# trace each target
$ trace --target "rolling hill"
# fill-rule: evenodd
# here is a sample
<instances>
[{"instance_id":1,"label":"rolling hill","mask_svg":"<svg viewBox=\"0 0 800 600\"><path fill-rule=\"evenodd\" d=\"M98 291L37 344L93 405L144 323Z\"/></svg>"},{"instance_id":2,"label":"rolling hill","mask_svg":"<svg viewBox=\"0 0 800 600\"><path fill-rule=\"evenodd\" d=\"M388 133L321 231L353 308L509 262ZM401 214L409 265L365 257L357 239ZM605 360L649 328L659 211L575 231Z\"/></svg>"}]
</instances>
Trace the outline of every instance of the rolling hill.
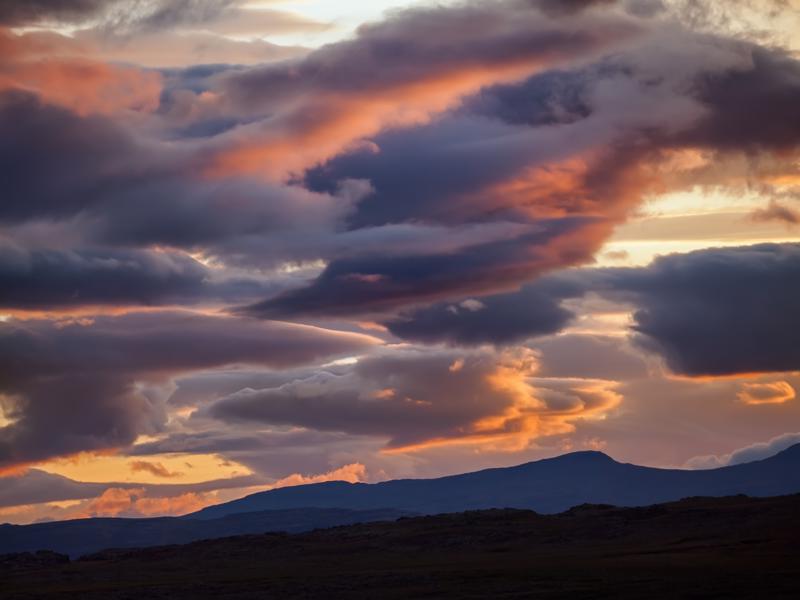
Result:
<instances>
[{"instance_id":1,"label":"rolling hill","mask_svg":"<svg viewBox=\"0 0 800 600\"><path fill-rule=\"evenodd\" d=\"M534 510L541 513L557 513L583 503L611 504L618 506L640 506L676 500L692 496L726 496L740 494L751 496L773 496L800 492L800 443L770 458L750 463L707 470L659 469L620 463L600 452L578 452L508 468L500 468L434 479L397 480L374 484L333 482L285 488L258 493L227 503L207 508L186 517L193 519L217 518L235 513L303 507L369 509L390 507L422 514L431 514L493 508L514 508Z\"/></svg>"},{"instance_id":2,"label":"rolling hill","mask_svg":"<svg viewBox=\"0 0 800 600\"><path fill-rule=\"evenodd\" d=\"M20 526L0 525L0 553L50 550L76 556L110 547L128 548L191 542L195 540L274 531L299 532L354 523L397 519L405 515L450 513L496 508L528 509L543 514L559 513L574 506L588 503L629 507L644 506L698 496L715 497L738 495L762 497L800 493L800 444L767 459L740 465L697 471L658 469L620 463L600 452L579 452L508 468L500 468L434 479L397 480L373 484L332 482L283 488L255 494L178 518L116 519L97 518Z\"/></svg>"},{"instance_id":3,"label":"rolling hill","mask_svg":"<svg viewBox=\"0 0 800 600\"><path fill-rule=\"evenodd\" d=\"M674 503L635 508L584 505L555 516L508 509L408 518L393 522L362 524L291 535L269 534L200 541L187 545L101 552L70 563L58 556L20 556L0 558L0 597L9 600L168 598L172 600L215 598L242 600L270 598L292 599L519 598L651 599L700 598L797 598L800 593L800 557L796 551L800 527L800 496L755 499L738 496L730 498L693 498Z\"/></svg>"}]
</instances>

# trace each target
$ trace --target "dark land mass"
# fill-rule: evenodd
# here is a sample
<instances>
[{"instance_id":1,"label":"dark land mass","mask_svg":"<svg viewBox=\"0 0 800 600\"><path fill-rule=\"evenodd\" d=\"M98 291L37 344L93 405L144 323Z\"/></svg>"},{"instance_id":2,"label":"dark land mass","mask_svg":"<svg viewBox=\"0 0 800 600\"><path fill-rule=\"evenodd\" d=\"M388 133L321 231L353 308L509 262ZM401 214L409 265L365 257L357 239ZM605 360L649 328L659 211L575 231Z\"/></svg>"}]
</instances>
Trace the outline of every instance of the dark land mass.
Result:
<instances>
[{"instance_id":1,"label":"dark land mass","mask_svg":"<svg viewBox=\"0 0 800 600\"><path fill-rule=\"evenodd\" d=\"M749 463L706 470L661 469L621 463L600 452L578 452L506 468L497 468L433 479L396 480L373 484L332 482L284 488L254 494L238 500L207 508L188 516L193 519L217 518L234 513L304 507L347 508L361 510L391 507L421 514L432 514L504 507L535 510L540 513L557 513L583 503L610 504L617 506L643 506L695 496L727 496L741 494L764 497L800 493L800 443L770 458Z\"/></svg>"},{"instance_id":2,"label":"dark land mass","mask_svg":"<svg viewBox=\"0 0 800 600\"><path fill-rule=\"evenodd\" d=\"M304 508L233 514L217 519L197 520L169 517L139 519L131 518L93 518L43 523L21 526L0 524L0 554L25 553L47 550L75 557L109 548L132 548L173 544L183 544L199 540L276 531L296 533L349 524L397 519L414 513L392 509L366 510Z\"/></svg>"},{"instance_id":3,"label":"dark land mass","mask_svg":"<svg viewBox=\"0 0 800 600\"><path fill-rule=\"evenodd\" d=\"M660 469L621 463L600 452L580 452L506 468L499 468L433 479L397 480L374 484L331 482L278 489L255 494L178 518L124 519L87 519L20 526L0 525L0 554L49 550L75 557L110 547L140 547L191 542L195 540L274 531L295 532L355 523L394 519L406 515L426 515L498 508L530 509L543 514L555 514L584 503L634 507L673 501L688 497L721 497L742 494L753 497L766 497L800 493L800 445L796 445L770 458L745 464L707 470Z\"/></svg>"},{"instance_id":4,"label":"dark land mass","mask_svg":"<svg viewBox=\"0 0 800 600\"><path fill-rule=\"evenodd\" d=\"M637 509L585 504L558 515L542 515L526 510L503 509L409 518L389 522L354 525L300 534L271 534L235 537L139 550L107 550L64 565L46 556L44 565L0 560L0 597L7 599L155 599L381 598L795 598L800 597L800 495L770 498L695 498Z\"/></svg>"}]
</instances>

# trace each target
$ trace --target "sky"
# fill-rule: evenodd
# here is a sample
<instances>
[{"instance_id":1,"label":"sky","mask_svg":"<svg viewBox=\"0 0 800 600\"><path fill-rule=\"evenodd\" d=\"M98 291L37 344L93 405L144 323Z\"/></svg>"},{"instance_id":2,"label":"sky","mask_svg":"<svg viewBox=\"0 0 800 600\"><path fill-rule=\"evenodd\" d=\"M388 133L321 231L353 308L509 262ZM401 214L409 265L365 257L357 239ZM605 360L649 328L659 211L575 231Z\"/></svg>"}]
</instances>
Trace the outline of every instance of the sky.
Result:
<instances>
[{"instance_id":1,"label":"sky","mask_svg":"<svg viewBox=\"0 0 800 600\"><path fill-rule=\"evenodd\" d=\"M674 468L712 468L767 456L800 441L800 18L797 0L737 0L727 3L680 0L493 0L475 1L7 0L0 10L0 522L24 523L77 517L177 515L269 488L332 480L375 482L400 477L429 477L526 462L574 451L600 450L623 462Z\"/></svg>"}]
</instances>

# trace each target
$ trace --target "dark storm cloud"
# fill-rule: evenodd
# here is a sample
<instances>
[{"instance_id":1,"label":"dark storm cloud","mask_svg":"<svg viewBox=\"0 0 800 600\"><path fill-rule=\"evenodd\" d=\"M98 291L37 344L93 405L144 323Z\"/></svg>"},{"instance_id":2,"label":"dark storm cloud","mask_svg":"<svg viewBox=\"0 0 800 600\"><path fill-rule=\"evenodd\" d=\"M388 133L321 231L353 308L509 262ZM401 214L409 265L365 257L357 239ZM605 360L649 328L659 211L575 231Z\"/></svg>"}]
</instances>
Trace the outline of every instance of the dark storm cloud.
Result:
<instances>
[{"instance_id":1,"label":"dark storm cloud","mask_svg":"<svg viewBox=\"0 0 800 600\"><path fill-rule=\"evenodd\" d=\"M800 369L800 292L800 246L793 244L767 244L747 247L702 250L683 255L672 255L659 258L649 267L640 270L622 271L609 277L610 285L636 306L634 329L641 345L662 355L673 372L692 376L781 371L795 371Z\"/></svg>"},{"instance_id":2,"label":"dark storm cloud","mask_svg":"<svg viewBox=\"0 0 800 600\"><path fill-rule=\"evenodd\" d=\"M429 343L480 344L501 344L560 331L568 324L570 313L558 304L562 301L593 292L611 300L626 304L634 308L632 332L637 345L663 356L672 372L690 376L734 375L738 373L794 371L800 369L800 318L797 309L800 298L800 244L765 244L745 247L711 249L660 257L647 267L573 270L555 274L508 294L469 298L407 313L400 319L386 323L391 332L403 338ZM580 349L569 346L569 353L580 353ZM553 362L547 362L547 372L553 372ZM549 348L557 342L545 342L543 348Z\"/></svg>"},{"instance_id":3,"label":"dark storm cloud","mask_svg":"<svg viewBox=\"0 0 800 600\"><path fill-rule=\"evenodd\" d=\"M294 315L343 315L384 311L407 305L471 293L514 288L518 283L563 265L589 260L604 226L586 219L562 219L539 224L540 231L517 238L470 246L458 252L437 255L360 257L332 262L310 286L288 291L264 302L240 309L245 314L268 318L277 318Z\"/></svg>"},{"instance_id":4,"label":"dark storm cloud","mask_svg":"<svg viewBox=\"0 0 800 600\"><path fill-rule=\"evenodd\" d=\"M158 246L202 252L227 264L270 269L294 261L326 261L327 269L306 288L272 298L252 310L259 315L342 314L394 309L419 302L454 300L512 289L547 271L587 261L615 225L625 219L647 191L665 186L657 171L665 154L699 146L717 151L791 148L797 132L787 111L796 95L796 61L774 52L674 28L658 31L652 24L613 10L562 10L555 16L536 2L496 2L404 11L387 21L362 28L355 39L328 46L296 61L228 72L207 69L184 77L200 86L179 102L171 88L157 116L191 135L223 132L218 138L164 143L130 131L120 120L74 114L18 94L6 95L0 107L0 162L4 167L7 200L0 208L0 219L11 228L43 221L58 221L86 246ZM209 156L253 134L256 145L283 141L258 166L257 173L322 146L329 162L306 174L305 183L325 193L260 180L234 173L207 173ZM430 241L380 245L392 226L420 227L441 226L443 237L456 234L446 228L492 226L548 229L552 235L516 235L435 249ZM394 114L370 113L377 106L390 106L389 96L399 105L409 100L421 113L396 130ZM194 114L203 93L210 92L215 109L195 121L176 117L176 113ZM350 143L375 134L369 151L353 152ZM750 119L742 120L739 105L746 105ZM528 78L522 63L541 74ZM478 73L480 81L461 87Z\"/></svg>"},{"instance_id":5,"label":"dark storm cloud","mask_svg":"<svg viewBox=\"0 0 800 600\"><path fill-rule=\"evenodd\" d=\"M697 127L685 133L686 142L724 150L756 151L760 149L781 150L786 151L797 147L800 142L800 111L796 110L800 99L800 61L780 51L748 46L747 48L751 63L745 67L718 73L700 74L695 81L696 88L694 92L709 111L709 115L698 123Z\"/></svg>"},{"instance_id":6,"label":"dark storm cloud","mask_svg":"<svg viewBox=\"0 0 800 600\"><path fill-rule=\"evenodd\" d=\"M469 346L487 344L503 345L517 343L532 337L555 333L564 328L575 315L560 305L560 301L572 295L579 295L580 291L553 280L543 280L536 283L525 286L518 292L450 303L440 303L405 314L394 320L385 323L390 332L403 339L424 343L444 343L455 346Z\"/></svg>"},{"instance_id":7,"label":"dark storm cloud","mask_svg":"<svg viewBox=\"0 0 800 600\"><path fill-rule=\"evenodd\" d=\"M106 117L92 116L81 117L65 109L43 104L31 95L13 92L0 95L0 162L3 166L4 201L0 207L0 221L12 226L39 221L63 222L65 230L94 242L112 245L161 245L193 249L204 245L210 247L237 238L240 243L231 252L238 256L249 238L260 239L274 254L259 257L260 266L280 262L303 248L301 231L318 234L331 231L352 202L346 195L360 193L352 186L342 186L344 197L314 194L300 188L271 185L243 177L211 182L198 177L196 159L188 149L138 139L130 131ZM292 230L292 241L280 241L287 230ZM266 233L273 233L276 240L263 240ZM317 259L319 254L312 249L310 259ZM295 249L285 247L294 243Z\"/></svg>"},{"instance_id":8,"label":"dark storm cloud","mask_svg":"<svg viewBox=\"0 0 800 600\"><path fill-rule=\"evenodd\" d=\"M81 451L113 448L130 444L139 434L157 432L165 422L165 398L140 382L165 380L178 373L237 364L254 364L280 368L315 362L321 358L366 349L372 342L371 338L287 324L254 322L249 320L181 312L145 312L120 316L56 321L12 319L0 324L0 396L5 416L12 423L0 429L0 469Z\"/></svg>"},{"instance_id":9,"label":"dark storm cloud","mask_svg":"<svg viewBox=\"0 0 800 600\"><path fill-rule=\"evenodd\" d=\"M185 23L203 23L214 19L227 9L239 2L235 0L4 0L0 5L0 24L17 26L42 23L82 23L98 19L115 28L162 29Z\"/></svg>"},{"instance_id":10,"label":"dark storm cloud","mask_svg":"<svg viewBox=\"0 0 800 600\"><path fill-rule=\"evenodd\" d=\"M213 293L206 281L210 274L204 266L187 256L177 253L162 253L139 251L62 251L48 250L30 251L0 242L0 307L35 309L87 305L104 305L134 304L155 305L173 302L190 303L208 298L207 290Z\"/></svg>"}]
</instances>

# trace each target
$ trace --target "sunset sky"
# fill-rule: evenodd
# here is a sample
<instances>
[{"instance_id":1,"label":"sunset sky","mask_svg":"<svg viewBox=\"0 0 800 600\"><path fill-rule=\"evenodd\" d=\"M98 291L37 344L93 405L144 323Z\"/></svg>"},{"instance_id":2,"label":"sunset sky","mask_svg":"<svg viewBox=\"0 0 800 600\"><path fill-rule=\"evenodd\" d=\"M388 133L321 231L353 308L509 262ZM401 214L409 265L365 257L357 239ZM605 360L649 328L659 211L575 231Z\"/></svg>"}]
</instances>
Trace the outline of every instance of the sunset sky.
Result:
<instances>
[{"instance_id":1,"label":"sunset sky","mask_svg":"<svg viewBox=\"0 0 800 600\"><path fill-rule=\"evenodd\" d=\"M800 440L800 0L459 0L4 0L0 13L0 522L27 523L45 519L179 514L276 486L340 479L373 482L402 477L425 477L510 465L579 450L602 450L620 461L664 467L709 468L765 456Z\"/></svg>"}]
</instances>

